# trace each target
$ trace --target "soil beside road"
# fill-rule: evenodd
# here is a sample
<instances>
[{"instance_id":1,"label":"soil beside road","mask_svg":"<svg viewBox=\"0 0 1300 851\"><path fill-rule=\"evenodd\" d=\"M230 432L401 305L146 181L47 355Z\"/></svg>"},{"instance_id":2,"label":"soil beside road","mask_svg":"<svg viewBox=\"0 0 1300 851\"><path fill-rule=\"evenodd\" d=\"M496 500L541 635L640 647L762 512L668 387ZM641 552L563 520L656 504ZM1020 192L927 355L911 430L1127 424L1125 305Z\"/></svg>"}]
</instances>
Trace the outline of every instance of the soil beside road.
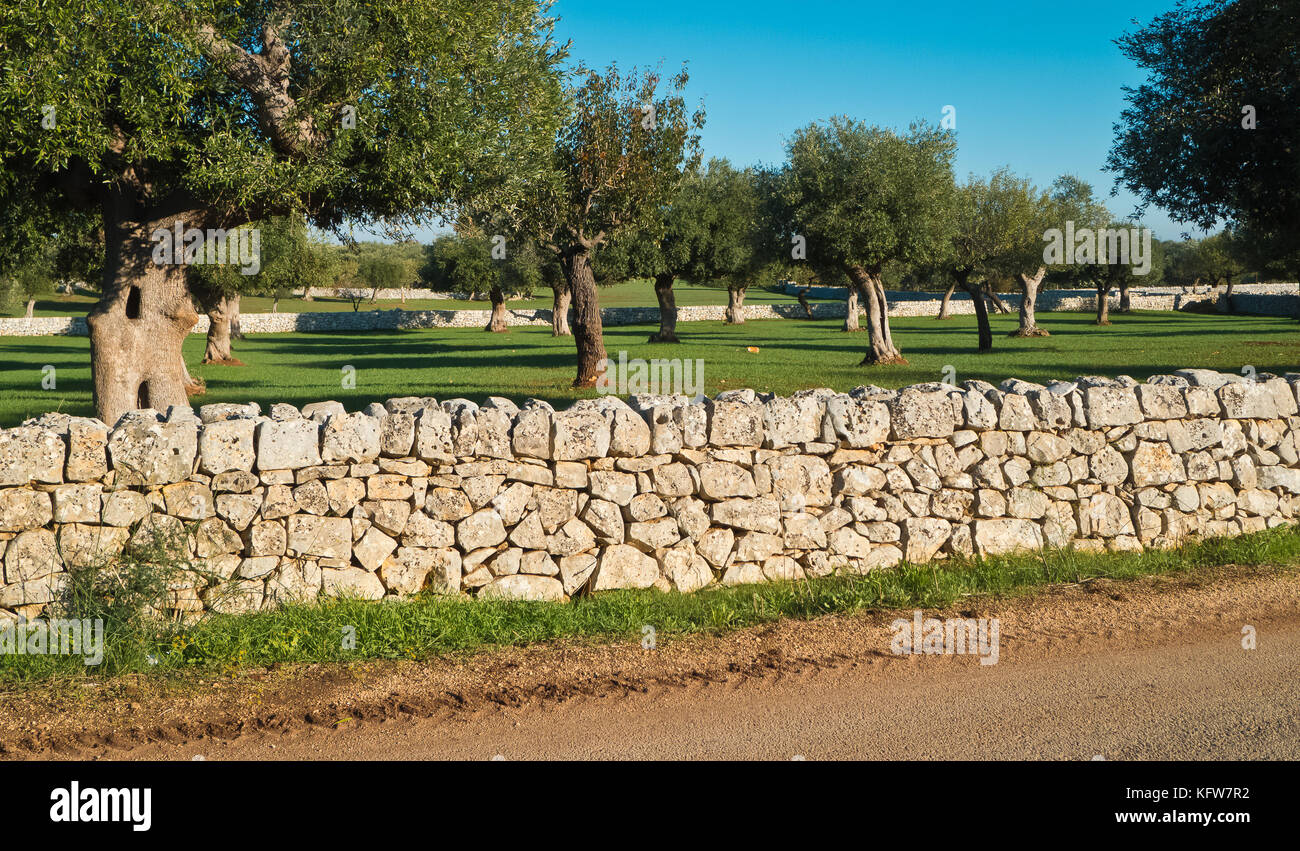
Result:
<instances>
[{"instance_id":1,"label":"soil beside road","mask_svg":"<svg viewBox=\"0 0 1300 851\"><path fill-rule=\"evenodd\" d=\"M722 635L682 637L644 650L639 635L617 645L558 644L529 648L507 648L458 659L293 668L177 683L133 678L37 693L0 695L0 755L12 759L525 759L539 758L988 759L1300 759L1300 576L1295 569L1223 568L1189 577L1054 588L1025 598L972 600L967 609L925 612L927 617L999 618L999 662L985 667L973 656L897 656L890 652L891 621L910 612L875 613L783 622ZM1257 649L1242 649L1242 627L1254 627Z\"/></svg>"}]
</instances>

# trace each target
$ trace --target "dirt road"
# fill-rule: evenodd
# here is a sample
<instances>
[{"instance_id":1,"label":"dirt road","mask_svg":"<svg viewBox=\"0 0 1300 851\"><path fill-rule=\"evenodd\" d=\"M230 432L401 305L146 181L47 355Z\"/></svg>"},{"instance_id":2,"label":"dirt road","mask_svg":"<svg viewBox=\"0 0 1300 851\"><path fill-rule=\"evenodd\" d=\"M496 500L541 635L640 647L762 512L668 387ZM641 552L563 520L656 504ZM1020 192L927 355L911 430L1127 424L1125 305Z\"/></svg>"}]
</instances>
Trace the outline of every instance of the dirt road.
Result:
<instances>
[{"instance_id":1,"label":"dirt road","mask_svg":"<svg viewBox=\"0 0 1300 851\"><path fill-rule=\"evenodd\" d=\"M213 759L678 759L682 758L843 759L1300 759L1300 581L1290 572L1223 576L1212 581L1100 584L935 616L997 617L1001 625L999 663L984 667L972 656L896 656L890 652L892 614L785 623L719 638L691 638L648 651L633 643L612 648L579 647L512 650L453 663L359 670L321 686L319 673L299 673L290 681L233 685L212 695L155 701L138 712L187 717L176 726L140 727L134 739L100 737L86 718L73 740L9 756ZM1243 627L1255 628L1256 650L1243 649Z\"/></svg>"}]
</instances>

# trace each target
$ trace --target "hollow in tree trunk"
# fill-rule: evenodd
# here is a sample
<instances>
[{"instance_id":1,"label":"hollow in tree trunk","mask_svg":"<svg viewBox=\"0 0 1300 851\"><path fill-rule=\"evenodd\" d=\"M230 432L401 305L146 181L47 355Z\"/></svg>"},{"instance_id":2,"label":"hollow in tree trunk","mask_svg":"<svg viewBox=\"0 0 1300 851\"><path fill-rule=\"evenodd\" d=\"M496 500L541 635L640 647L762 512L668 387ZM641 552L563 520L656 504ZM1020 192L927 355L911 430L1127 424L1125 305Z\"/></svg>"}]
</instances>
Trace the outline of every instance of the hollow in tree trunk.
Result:
<instances>
[{"instance_id":1,"label":"hollow in tree trunk","mask_svg":"<svg viewBox=\"0 0 1300 851\"><path fill-rule=\"evenodd\" d=\"M492 305L490 319L484 330L490 332L504 332L508 330L506 319L505 299L500 287L494 286L490 290L489 294Z\"/></svg>"},{"instance_id":2,"label":"hollow in tree trunk","mask_svg":"<svg viewBox=\"0 0 1300 851\"><path fill-rule=\"evenodd\" d=\"M1096 324L1100 326L1110 325L1109 314L1109 302L1108 295L1112 285L1108 283L1099 283L1097 286L1097 315Z\"/></svg>"},{"instance_id":3,"label":"hollow in tree trunk","mask_svg":"<svg viewBox=\"0 0 1300 851\"><path fill-rule=\"evenodd\" d=\"M855 265L848 268L850 280L858 290L866 295L868 324L870 344L860 365L907 364L907 362L893 343L888 318L888 304L879 265L871 268Z\"/></svg>"},{"instance_id":4,"label":"hollow in tree trunk","mask_svg":"<svg viewBox=\"0 0 1300 851\"><path fill-rule=\"evenodd\" d=\"M744 303L747 287L728 287L728 304L725 314L725 324L744 324Z\"/></svg>"},{"instance_id":5,"label":"hollow in tree trunk","mask_svg":"<svg viewBox=\"0 0 1300 851\"><path fill-rule=\"evenodd\" d=\"M187 405L186 372L182 352L182 343L198 318L188 292L184 265L154 263L152 233L158 228L172 228L178 220L188 227L203 227L207 217L199 210L180 212L155 220L134 218L134 206L121 190L107 190L103 203L105 228L105 263L101 299L88 314L94 399L97 417L111 426L126 412L141 408L164 410L173 405Z\"/></svg>"},{"instance_id":6,"label":"hollow in tree trunk","mask_svg":"<svg viewBox=\"0 0 1300 851\"><path fill-rule=\"evenodd\" d=\"M678 314L673 291L674 275L666 272L655 276L654 285L656 297L659 305L660 321L659 331L653 334L648 338L648 342L661 342L676 343L680 342L675 332Z\"/></svg>"},{"instance_id":7,"label":"hollow in tree trunk","mask_svg":"<svg viewBox=\"0 0 1300 851\"><path fill-rule=\"evenodd\" d=\"M850 279L847 289L845 320L842 327L843 331L852 332L861 331L859 316L861 310L859 300L861 291L856 282Z\"/></svg>"},{"instance_id":8,"label":"hollow in tree trunk","mask_svg":"<svg viewBox=\"0 0 1300 851\"><path fill-rule=\"evenodd\" d=\"M561 261L565 277L570 289L574 308L573 331L577 352L577 374L572 386L579 388L595 386L605 368L606 352L603 341L603 331L595 280L589 250L580 249L567 254Z\"/></svg>"},{"instance_id":9,"label":"hollow in tree trunk","mask_svg":"<svg viewBox=\"0 0 1300 851\"><path fill-rule=\"evenodd\" d=\"M1048 332L1036 326L1036 301L1040 286L1046 272L1045 267L1040 267L1032 276L1022 272L1017 275L1021 285L1022 297L1019 314L1019 328L1008 335L1014 337L1041 337L1050 336Z\"/></svg>"},{"instance_id":10,"label":"hollow in tree trunk","mask_svg":"<svg viewBox=\"0 0 1300 851\"><path fill-rule=\"evenodd\" d=\"M956 287L956 282L949 284L942 298L939 312L936 318L940 320L945 320L951 317L950 308L950 301Z\"/></svg>"}]
</instances>

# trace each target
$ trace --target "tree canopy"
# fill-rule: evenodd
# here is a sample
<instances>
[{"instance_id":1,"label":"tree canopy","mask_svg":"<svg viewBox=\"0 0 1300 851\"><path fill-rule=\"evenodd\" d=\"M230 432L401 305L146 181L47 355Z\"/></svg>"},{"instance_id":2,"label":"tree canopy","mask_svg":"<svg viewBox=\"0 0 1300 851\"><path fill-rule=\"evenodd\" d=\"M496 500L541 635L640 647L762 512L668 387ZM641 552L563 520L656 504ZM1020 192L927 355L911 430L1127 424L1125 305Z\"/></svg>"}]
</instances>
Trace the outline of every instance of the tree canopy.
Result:
<instances>
[{"instance_id":1,"label":"tree canopy","mask_svg":"<svg viewBox=\"0 0 1300 851\"><path fill-rule=\"evenodd\" d=\"M1300 267L1300 128L1300 4L1277 0L1216 0L1184 4L1117 40L1122 52L1149 73L1145 83L1126 90L1129 106L1122 113L1108 162L1119 183L1137 194L1144 205L1153 203L1167 210L1175 220L1208 229L1221 222L1248 225L1294 275Z\"/></svg>"}]
</instances>

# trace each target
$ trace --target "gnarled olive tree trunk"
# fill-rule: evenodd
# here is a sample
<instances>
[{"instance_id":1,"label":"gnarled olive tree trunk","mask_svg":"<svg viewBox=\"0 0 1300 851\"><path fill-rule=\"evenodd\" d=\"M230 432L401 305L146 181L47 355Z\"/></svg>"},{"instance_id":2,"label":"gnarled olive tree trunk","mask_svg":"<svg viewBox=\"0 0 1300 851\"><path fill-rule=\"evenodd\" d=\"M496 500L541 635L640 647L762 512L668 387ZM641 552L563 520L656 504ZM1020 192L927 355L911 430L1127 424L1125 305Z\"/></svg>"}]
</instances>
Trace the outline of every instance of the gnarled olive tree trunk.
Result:
<instances>
[{"instance_id":1,"label":"gnarled olive tree trunk","mask_svg":"<svg viewBox=\"0 0 1300 851\"><path fill-rule=\"evenodd\" d=\"M239 295L232 295L219 291L208 291L200 290L194 294L209 321L205 349L202 363L238 366L245 365L233 357L231 343L238 316Z\"/></svg>"},{"instance_id":2,"label":"gnarled olive tree trunk","mask_svg":"<svg viewBox=\"0 0 1300 851\"><path fill-rule=\"evenodd\" d=\"M1013 337L1039 337L1050 336L1048 332L1040 328L1036 324L1035 308L1040 285L1046 273L1046 268L1040 266L1034 274L1018 273L1017 277L1021 284L1022 298L1019 314L1019 328L1009 334Z\"/></svg>"},{"instance_id":3,"label":"gnarled olive tree trunk","mask_svg":"<svg viewBox=\"0 0 1300 851\"><path fill-rule=\"evenodd\" d=\"M26 303L25 312L25 318L29 319L33 318L36 302L36 298L29 298Z\"/></svg>"},{"instance_id":4,"label":"gnarled olive tree trunk","mask_svg":"<svg viewBox=\"0 0 1300 851\"><path fill-rule=\"evenodd\" d=\"M567 281L557 283L553 286L552 336L568 336L572 335L568 317L572 295L570 287Z\"/></svg>"},{"instance_id":5,"label":"gnarled olive tree trunk","mask_svg":"<svg viewBox=\"0 0 1300 851\"><path fill-rule=\"evenodd\" d=\"M893 343L888 318L888 304L879 266L868 268L854 264L848 270L851 282L866 296L867 304L868 330L870 337L870 345L860 365L906 364L907 362Z\"/></svg>"},{"instance_id":6,"label":"gnarled olive tree trunk","mask_svg":"<svg viewBox=\"0 0 1300 851\"><path fill-rule=\"evenodd\" d=\"M231 299L229 311L231 315L231 333L233 338L241 340L245 340L245 336L242 332L240 320L241 316L241 297L237 292Z\"/></svg>"},{"instance_id":7,"label":"gnarled olive tree trunk","mask_svg":"<svg viewBox=\"0 0 1300 851\"><path fill-rule=\"evenodd\" d=\"M1235 313L1235 306L1233 294L1234 284L1230 276L1225 278L1226 287L1222 300L1223 308L1227 313Z\"/></svg>"},{"instance_id":8,"label":"gnarled olive tree trunk","mask_svg":"<svg viewBox=\"0 0 1300 851\"><path fill-rule=\"evenodd\" d=\"M187 374L182 353L182 343L198 318L187 289L185 267L178 263L155 263L151 234L158 228L172 228L178 221L189 227L203 227L206 218L200 210L174 212L162 218L133 219L134 207L121 192L109 191L104 201L105 260L101 299L88 314L94 397L97 417L111 426L126 412L140 408L165 409L172 405L187 405Z\"/></svg>"},{"instance_id":9,"label":"gnarled olive tree trunk","mask_svg":"<svg viewBox=\"0 0 1300 851\"><path fill-rule=\"evenodd\" d=\"M574 308L573 331L577 352L577 375L572 385L576 388L595 386L605 368L606 352L603 341L603 329L590 253L585 249L580 249L565 255L561 262L565 277L570 289Z\"/></svg>"},{"instance_id":10,"label":"gnarled olive tree trunk","mask_svg":"<svg viewBox=\"0 0 1300 851\"><path fill-rule=\"evenodd\" d=\"M678 314L673 291L674 275L666 272L655 276L654 283L655 293L659 305L660 321L659 331L653 334L648 338L648 342L661 342L676 343L680 342L675 332Z\"/></svg>"},{"instance_id":11,"label":"gnarled olive tree trunk","mask_svg":"<svg viewBox=\"0 0 1300 851\"><path fill-rule=\"evenodd\" d=\"M806 318L812 319L813 315L810 304L807 297L808 288L805 287L797 292L797 300L804 310Z\"/></svg>"},{"instance_id":12,"label":"gnarled olive tree trunk","mask_svg":"<svg viewBox=\"0 0 1300 851\"><path fill-rule=\"evenodd\" d=\"M993 289L992 283L986 281L983 288L984 293L988 300L990 305L1000 314L1009 314L1010 310Z\"/></svg>"},{"instance_id":13,"label":"gnarled olive tree trunk","mask_svg":"<svg viewBox=\"0 0 1300 851\"><path fill-rule=\"evenodd\" d=\"M1109 303L1108 294L1112 287L1110 282L1097 283L1097 315L1096 324L1100 326L1110 325L1109 314Z\"/></svg>"},{"instance_id":14,"label":"gnarled olive tree trunk","mask_svg":"<svg viewBox=\"0 0 1300 851\"><path fill-rule=\"evenodd\" d=\"M951 317L950 308L951 299L956 287L956 283L952 282L947 288L942 298L939 312L936 318L939 320L945 320Z\"/></svg>"},{"instance_id":15,"label":"gnarled olive tree trunk","mask_svg":"<svg viewBox=\"0 0 1300 851\"><path fill-rule=\"evenodd\" d=\"M744 324L744 300L748 286L743 287L728 287L728 304L725 314L725 324Z\"/></svg>"},{"instance_id":16,"label":"gnarled olive tree trunk","mask_svg":"<svg viewBox=\"0 0 1300 851\"><path fill-rule=\"evenodd\" d=\"M842 330L848 332L855 332L861 330L859 318L860 309L859 298L861 292L856 282L850 279L847 290L846 305L846 315Z\"/></svg>"},{"instance_id":17,"label":"gnarled olive tree trunk","mask_svg":"<svg viewBox=\"0 0 1300 851\"><path fill-rule=\"evenodd\" d=\"M492 305L490 318L484 330L488 332L504 332L508 330L508 325L506 320L505 297L499 286L492 286L489 292L489 297Z\"/></svg>"},{"instance_id":18,"label":"gnarled olive tree trunk","mask_svg":"<svg viewBox=\"0 0 1300 851\"><path fill-rule=\"evenodd\" d=\"M1120 290L1118 311L1123 313L1127 313L1131 311L1131 306L1130 285L1127 283L1121 283L1119 289Z\"/></svg>"},{"instance_id":19,"label":"gnarled olive tree trunk","mask_svg":"<svg viewBox=\"0 0 1300 851\"><path fill-rule=\"evenodd\" d=\"M988 311L983 297L986 287L970 282L971 270L962 269L953 273L954 280L960 288L971 296L977 320L978 336L978 351L983 352L992 350L992 335Z\"/></svg>"}]
</instances>

